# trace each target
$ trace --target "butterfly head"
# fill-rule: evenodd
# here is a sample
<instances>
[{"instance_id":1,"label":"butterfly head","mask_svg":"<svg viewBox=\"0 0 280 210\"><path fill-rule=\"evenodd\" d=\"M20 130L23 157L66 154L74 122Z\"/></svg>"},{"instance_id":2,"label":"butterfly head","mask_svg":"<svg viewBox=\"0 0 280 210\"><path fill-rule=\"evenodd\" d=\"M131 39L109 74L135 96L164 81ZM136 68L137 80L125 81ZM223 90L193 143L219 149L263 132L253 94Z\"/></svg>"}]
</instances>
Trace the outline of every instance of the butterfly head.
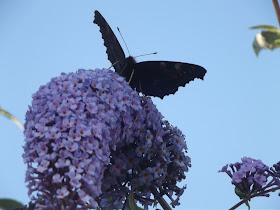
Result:
<instances>
[{"instance_id":1,"label":"butterfly head","mask_svg":"<svg viewBox=\"0 0 280 210\"><path fill-rule=\"evenodd\" d=\"M136 61L134 57L130 56L125 59L125 63L128 65L132 65L136 64Z\"/></svg>"}]
</instances>

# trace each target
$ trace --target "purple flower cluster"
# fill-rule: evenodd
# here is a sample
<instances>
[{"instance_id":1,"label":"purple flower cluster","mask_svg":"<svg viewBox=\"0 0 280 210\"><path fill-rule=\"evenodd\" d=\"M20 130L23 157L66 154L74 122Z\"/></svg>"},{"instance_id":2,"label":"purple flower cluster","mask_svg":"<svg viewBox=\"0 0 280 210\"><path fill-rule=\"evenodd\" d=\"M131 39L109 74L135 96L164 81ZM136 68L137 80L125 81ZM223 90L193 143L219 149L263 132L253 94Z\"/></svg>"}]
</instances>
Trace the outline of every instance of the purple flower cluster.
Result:
<instances>
[{"instance_id":1,"label":"purple flower cluster","mask_svg":"<svg viewBox=\"0 0 280 210\"><path fill-rule=\"evenodd\" d=\"M179 205L178 201L185 188L180 188L175 184L185 178L184 174L190 166L190 158L185 154L187 149L184 136L179 129L173 127L166 121L162 121L162 116L149 98L142 98L142 103L143 109L139 111L138 116L130 119L124 127L125 135L118 145L116 150L111 152L111 162L105 172L101 198L101 207L108 209L119 209L123 207L123 201L132 191L139 202L146 207L158 202L151 197L151 187L156 187L159 191L159 195L168 195L172 202L171 203L172 206ZM178 197L175 199L171 198L174 193Z\"/></svg>"},{"instance_id":2,"label":"purple flower cluster","mask_svg":"<svg viewBox=\"0 0 280 210\"><path fill-rule=\"evenodd\" d=\"M280 178L280 161L272 166L274 167L272 168L271 169L273 176Z\"/></svg>"},{"instance_id":3,"label":"purple flower cluster","mask_svg":"<svg viewBox=\"0 0 280 210\"><path fill-rule=\"evenodd\" d=\"M228 168L228 164L222 168L219 172L225 172L230 176L232 180L232 184L236 187L235 191L238 196L242 199L248 199L252 197L259 196L269 196L268 192L269 188L274 187L278 185L279 187L279 179L275 177L269 167L262 163L262 161L247 157L243 157L241 162L237 162L233 164L229 164L230 170Z\"/></svg>"},{"instance_id":4,"label":"purple flower cluster","mask_svg":"<svg viewBox=\"0 0 280 210\"><path fill-rule=\"evenodd\" d=\"M167 123L149 98L139 96L127 83L124 79L115 73L106 69L102 70L97 69L93 71L80 70L76 73L62 74L40 88L33 96L32 104L26 114L25 130L24 161L27 165L26 180L29 190L29 195L35 203L35 208L44 209L72 209L106 207L115 208L122 207L128 194L133 192L135 200L146 206L156 204L156 199L151 198L151 187L156 187L160 195L166 194L171 200L173 206L179 204L178 200L186 187L180 188L175 184L185 178L184 174L190 166L190 159L186 154L187 149L184 136L180 131ZM173 199L174 194L177 198Z\"/></svg>"}]
</instances>

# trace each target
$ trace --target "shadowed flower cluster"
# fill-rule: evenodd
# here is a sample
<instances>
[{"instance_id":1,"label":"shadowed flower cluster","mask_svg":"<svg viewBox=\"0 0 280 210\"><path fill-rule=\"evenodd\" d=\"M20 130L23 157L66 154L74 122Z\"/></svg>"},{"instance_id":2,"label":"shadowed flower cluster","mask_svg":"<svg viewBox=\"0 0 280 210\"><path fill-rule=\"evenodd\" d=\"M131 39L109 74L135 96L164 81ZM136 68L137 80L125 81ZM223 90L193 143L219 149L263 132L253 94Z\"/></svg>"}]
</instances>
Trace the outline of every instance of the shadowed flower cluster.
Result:
<instances>
[{"instance_id":1,"label":"shadowed flower cluster","mask_svg":"<svg viewBox=\"0 0 280 210\"><path fill-rule=\"evenodd\" d=\"M272 175L279 178L280 178L280 160L278 163L274 164L272 168L271 167Z\"/></svg>"},{"instance_id":2,"label":"shadowed flower cluster","mask_svg":"<svg viewBox=\"0 0 280 210\"><path fill-rule=\"evenodd\" d=\"M167 123L149 98L139 96L127 83L124 79L112 71L97 69L93 71L80 70L76 73L62 74L40 88L33 96L32 104L26 114L25 130L24 161L27 165L26 180L29 190L29 195L35 204L35 208L44 209L72 209L105 207L118 208L123 206L128 195L133 194L135 200L146 206L156 204L158 200L151 197L151 193L159 192L158 196L165 194L171 199L173 206L179 204L178 200L186 187L180 188L175 185L184 178L190 164L190 159L186 154L187 149L184 136L180 131ZM178 197L173 199L173 195Z\"/></svg>"},{"instance_id":3,"label":"shadowed flower cluster","mask_svg":"<svg viewBox=\"0 0 280 210\"><path fill-rule=\"evenodd\" d=\"M142 204L146 207L157 203L157 200L152 200L151 193L155 187L159 191L159 195L168 195L171 200L171 206L179 205L178 199L184 191L185 187L180 188L175 184L185 178L184 173L188 171L188 167L190 167L190 159L186 154L187 147L185 142L185 138L181 131L173 127L166 121L162 121L162 116L149 98L142 98L142 105L143 109L139 111L137 116L126 121L127 123L124 127L125 135L118 145L116 150L111 152L112 157L110 164L105 172L102 189L101 206L110 209L119 209L123 207L123 201L130 193L134 193L134 197ZM178 197L175 199L171 198L174 193Z\"/></svg>"},{"instance_id":4,"label":"shadowed flower cluster","mask_svg":"<svg viewBox=\"0 0 280 210\"><path fill-rule=\"evenodd\" d=\"M269 192L273 191L271 187L276 187L276 189L280 186L279 179L274 175L278 173L274 171L260 161L252 158L243 157L241 162L237 162L233 164L229 164L230 169L228 169L228 164L222 168L219 172L225 172L230 176L232 180L232 184L235 185L235 191L238 196L242 199L248 199L258 196L264 196L269 197ZM277 171L276 163L274 166Z\"/></svg>"}]
</instances>

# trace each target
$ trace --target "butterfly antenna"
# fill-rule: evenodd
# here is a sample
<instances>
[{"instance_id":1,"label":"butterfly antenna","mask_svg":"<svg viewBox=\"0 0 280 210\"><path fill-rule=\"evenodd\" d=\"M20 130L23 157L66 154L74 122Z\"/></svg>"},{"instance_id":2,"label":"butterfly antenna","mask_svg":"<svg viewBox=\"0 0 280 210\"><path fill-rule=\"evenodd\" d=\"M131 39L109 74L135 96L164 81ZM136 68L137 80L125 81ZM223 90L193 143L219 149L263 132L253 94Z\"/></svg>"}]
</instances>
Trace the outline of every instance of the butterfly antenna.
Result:
<instances>
[{"instance_id":1,"label":"butterfly antenna","mask_svg":"<svg viewBox=\"0 0 280 210\"><path fill-rule=\"evenodd\" d=\"M126 47L129 54L130 56L130 52L124 39L120 31L119 27L117 27L117 29L120 34L122 39L125 44Z\"/></svg>"},{"instance_id":2,"label":"butterfly antenna","mask_svg":"<svg viewBox=\"0 0 280 210\"><path fill-rule=\"evenodd\" d=\"M136 56L134 56L134 58L144 56L153 54L157 54L157 52L152 52L154 53L149 53Z\"/></svg>"}]
</instances>

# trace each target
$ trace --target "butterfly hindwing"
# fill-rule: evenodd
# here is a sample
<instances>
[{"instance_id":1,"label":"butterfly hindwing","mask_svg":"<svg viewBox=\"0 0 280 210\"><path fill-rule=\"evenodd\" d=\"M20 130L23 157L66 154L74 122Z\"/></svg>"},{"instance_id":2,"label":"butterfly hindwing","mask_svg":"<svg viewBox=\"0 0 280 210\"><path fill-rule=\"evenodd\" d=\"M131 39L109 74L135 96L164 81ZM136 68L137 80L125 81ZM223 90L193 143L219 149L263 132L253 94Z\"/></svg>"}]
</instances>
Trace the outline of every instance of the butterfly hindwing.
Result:
<instances>
[{"instance_id":1,"label":"butterfly hindwing","mask_svg":"<svg viewBox=\"0 0 280 210\"><path fill-rule=\"evenodd\" d=\"M95 12L95 16L94 23L96 23L100 28L100 32L101 32L105 47L107 48L106 52L109 60L115 66L113 66L116 71L119 75L121 71L124 67L125 55L120 44L117 39L111 28L102 15L96 10Z\"/></svg>"},{"instance_id":2,"label":"butterfly hindwing","mask_svg":"<svg viewBox=\"0 0 280 210\"><path fill-rule=\"evenodd\" d=\"M177 91L179 86L184 86L188 83L196 78L203 79L206 71L203 67L193 64L179 62L163 61L148 61L144 62L137 63L132 67L135 71L130 85L138 91L150 96L156 96L162 98L167 95L173 94Z\"/></svg>"}]
</instances>

